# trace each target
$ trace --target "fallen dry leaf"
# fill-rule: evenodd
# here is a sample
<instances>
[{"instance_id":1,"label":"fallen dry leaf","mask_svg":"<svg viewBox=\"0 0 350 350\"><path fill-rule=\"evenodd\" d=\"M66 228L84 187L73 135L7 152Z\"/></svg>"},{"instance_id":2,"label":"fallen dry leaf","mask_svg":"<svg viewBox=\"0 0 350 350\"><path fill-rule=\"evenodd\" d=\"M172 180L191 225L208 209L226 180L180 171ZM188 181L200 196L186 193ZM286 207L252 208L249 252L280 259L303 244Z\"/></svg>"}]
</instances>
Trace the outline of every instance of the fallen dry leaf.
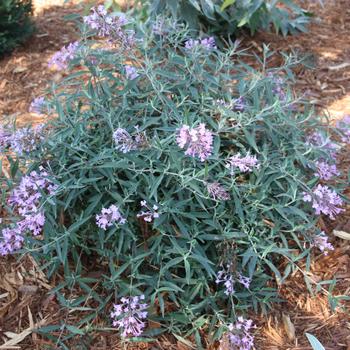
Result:
<instances>
[{"instance_id":1,"label":"fallen dry leaf","mask_svg":"<svg viewBox=\"0 0 350 350\"><path fill-rule=\"evenodd\" d=\"M288 338L290 341L294 341L295 339L295 327L291 320L289 315L283 314L282 317L282 319L285 331L286 331Z\"/></svg>"},{"instance_id":2,"label":"fallen dry leaf","mask_svg":"<svg viewBox=\"0 0 350 350\"><path fill-rule=\"evenodd\" d=\"M350 233L343 231L333 230L333 234L338 237L345 240L350 240Z\"/></svg>"}]
</instances>

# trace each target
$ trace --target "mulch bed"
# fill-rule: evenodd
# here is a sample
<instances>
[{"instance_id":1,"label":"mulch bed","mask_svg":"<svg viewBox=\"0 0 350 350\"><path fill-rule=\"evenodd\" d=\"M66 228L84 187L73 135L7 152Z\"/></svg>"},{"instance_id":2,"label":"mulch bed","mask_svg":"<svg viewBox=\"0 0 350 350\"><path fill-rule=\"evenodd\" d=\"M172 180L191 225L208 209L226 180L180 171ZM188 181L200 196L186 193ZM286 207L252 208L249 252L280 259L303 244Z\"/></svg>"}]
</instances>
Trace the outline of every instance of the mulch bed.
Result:
<instances>
[{"instance_id":1,"label":"mulch bed","mask_svg":"<svg viewBox=\"0 0 350 350\"><path fill-rule=\"evenodd\" d=\"M310 27L310 32L284 38L271 33L259 33L253 38L243 35L241 45L260 55L262 43L268 43L276 53L269 64L278 66L282 60L281 52L297 52L308 56L308 61L315 69L300 68L297 72L296 92L309 97L317 110L323 110L329 115L331 122L350 113L350 11L349 0L326 0L323 7L315 0L302 4L315 14L314 21ZM350 301L342 301L334 313L330 308L326 291L313 296L308 293L301 273L296 271L279 292L285 302L275 306L273 312L267 316L254 317L258 327L256 349L284 350L291 349L297 350L312 349L303 333L308 332L318 337L327 350L350 350ZM0 61L0 116L15 116L20 123L35 122L36 116L27 111L33 98L42 94L52 81L58 81L62 78L61 74L48 68L47 63L52 54L68 43L76 39L75 23L62 20L65 15L83 11L84 6L76 4L67 4L63 6L52 6L48 9L37 13L36 21L37 31L31 40L8 57ZM56 324L68 317L60 307L58 301L47 292L59 283L59 276L49 282L30 257L25 257L18 261L11 257L0 258L0 339L0 343L11 338L11 332L18 334L14 338L14 344L21 338L20 349L38 349L53 348L49 342L29 330L36 324ZM337 296L350 295L350 250L349 241L333 238L336 249L327 256L320 255L315 257L309 276L315 281L337 279L337 284L332 293ZM94 334L91 349L121 349L118 337L110 333ZM320 222L321 227L331 235L335 227L350 232L350 208L335 222ZM136 349L187 349L186 346L165 337L155 344L139 344ZM349 170L349 149L345 149L340 158L340 166L346 175ZM72 344L71 349L78 349L77 344ZM39 4L49 2L37 0ZM69 315L70 319L79 316ZM128 349L136 348L128 345ZM326 290L330 287L325 285Z\"/></svg>"}]
</instances>

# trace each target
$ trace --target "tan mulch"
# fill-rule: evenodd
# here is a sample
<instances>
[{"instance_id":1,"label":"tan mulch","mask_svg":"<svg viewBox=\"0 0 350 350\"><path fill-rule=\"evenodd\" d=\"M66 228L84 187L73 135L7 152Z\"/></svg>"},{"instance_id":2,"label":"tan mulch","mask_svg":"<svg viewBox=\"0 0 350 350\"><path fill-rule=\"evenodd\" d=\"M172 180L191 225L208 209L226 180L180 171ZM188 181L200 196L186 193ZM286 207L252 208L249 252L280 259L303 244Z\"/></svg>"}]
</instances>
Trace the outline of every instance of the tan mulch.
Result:
<instances>
[{"instance_id":1,"label":"tan mulch","mask_svg":"<svg viewBox=\"0 0 350 350\"><path fill-rule=\"evenodd\" d=\"M314 66L315 70L303 69L298 71L296 88L299 94L307 94L316 107L325 110L334 121L350 113L350 0L324 0L324 8L315 0L302 2L304 7L308 7L315 15L314 22L310 27L310 32L284 38L271 33L260 33L253 38L243 37L242 45L259 54L262 42L269 43L271 48L277 52L295 51L309 56L309 62ZM41 95L51 82L61 80L61 74L47 68L47 63L52 54L68 43L76 39L75 23L62 20L65 15L84 11L84 5L70 1L63 6L64 0L35 0L36 7L35 16L37 32L28 43L0 62L0 116L16 116L21 123L35 121L36 116L27 112L33 98ZM289 349L302 350L311 349L303 333L308 332L318 337L327 350L350 350L350 301L341 301L335 313L330 310L327 293L329 286L324 284L325 291L314 296L307 292L301 273L296 271L280 291L285 302L275 306L273 312L267 317L255 317L258 326L256 350L285 350ZM30 330L37 325L49 325L65 319L79 316L65 314L60 308L58 301L47 292L59 283L59 276L52 280L48 281L31 258L26 257L18 261L11 257L0 259L0 343L13 339L14 344L20 343L20 349L39 349L52 348L52 344ZM315 257L309 276L314 281L337 279L337 283L332 293L337 296L350 296L350 250L349 241L333 238L337 249L326 257L322 255ZM121 348L117 336L101 332L93 336L95 345L89 348L97 350ZM321 227L331 235L334 228L350 232L350 209L335 222L320 222ZM140 344L137 349L177 349L186 350L187 347L170 339L164 338L154 345ZM348 149L341 154L340 164L344 172L348 173L350 162ZM276 54L270 64L278 65L281 61L281 56ZM71 349L76 349L78 345L72 344Z\"/></svg>"}]
</instances>

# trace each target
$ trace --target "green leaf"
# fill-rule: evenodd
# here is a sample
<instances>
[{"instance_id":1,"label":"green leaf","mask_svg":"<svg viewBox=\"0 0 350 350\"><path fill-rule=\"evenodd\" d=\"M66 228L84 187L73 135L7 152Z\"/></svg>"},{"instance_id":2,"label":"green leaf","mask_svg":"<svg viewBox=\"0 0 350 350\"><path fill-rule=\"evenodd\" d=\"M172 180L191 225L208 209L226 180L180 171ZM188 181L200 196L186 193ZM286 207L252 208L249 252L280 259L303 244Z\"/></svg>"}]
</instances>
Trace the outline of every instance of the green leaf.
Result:
<instances>
[{"instance_id":1,"label":"green leaf","mask_svg":"<svg viewBox=\"0 0 350 350\"><path fill-rule=\"evenodd\" d=\"M314 350L325 350L324 346L322 345L316 337L308 333L305 333L313 349Z\"/></svg>"},{"instance_id":2,"label":"green leaf","mask_svg":"<svg viewBox=\"0 0 350 350\"><path fill-rule=\"evenodd\" d=\"M225 0L221 7L222 12L223 11L228 7L231 5L232 5L237 1L235 0Z\"/></svg>"},{"instance_id":3,"label":"green leaf","mask_svg":"<svg viewBox=\"0 0 350 350\"><path fill-rule=\"evenodd\" d=\"M65 325L66 329L73 333L73 334L84 335L85 333L84 331L74 326L70 325Z\"/></svg>"}]
</instances>

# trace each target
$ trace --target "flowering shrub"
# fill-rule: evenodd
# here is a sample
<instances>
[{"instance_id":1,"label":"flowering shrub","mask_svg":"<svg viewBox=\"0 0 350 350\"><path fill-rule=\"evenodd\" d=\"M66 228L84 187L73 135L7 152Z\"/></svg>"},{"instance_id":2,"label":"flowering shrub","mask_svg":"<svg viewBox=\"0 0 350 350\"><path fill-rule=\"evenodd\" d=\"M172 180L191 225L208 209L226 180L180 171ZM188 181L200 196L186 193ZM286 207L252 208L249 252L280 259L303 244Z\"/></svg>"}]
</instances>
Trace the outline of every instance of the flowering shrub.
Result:
<instances>
[{"instance_id":1,"label":"flowering shrub","mask_svg":"<svg viewBox=\"0 0 350 350\"><path fill-rule=\"evenodd\" d=\"M32 0L2 0L0 3L0 19L1 17L0 26L0 59L5 54L10 53L17 46L26 40L33 32L33 24L31 20L32 10Z\"/></svg>"},{"instance_id":2,"label":"flowering shrub","mask_svg":"<svg viewBox=\"0 0 350 350\"><path fill-rule=\"evenodd\" d=\"M86 17L79 49L64 60L73 72L47 98L39 100L39 112L52 111L44 137L32 132L35 148L18 153L17 143L28 142L28 132L1 130L0 143L11 164L13 179L5 179L10 187L5 205L11 215L2 221L2 241L11 243L1 251L4 255L22 247L40 262L50 277L59 269L66 279L56 289L58 298L65 306L86 312L79 323L66 329L80 336L93 327L97 315L111 315L110 323L120 331L123 338L136 336L149 337L165 332L173 333L177 338L193 336L198 348L203 348L202 330L216 339L226 336L232 348L251 349L253 323L241 316L250 310L266 310L279 297L273 288L274 280L282 284L299 260L308 256L315 246L326 253L333 248L316 225L319 214L325 214L332 218L341 212L343 203L336 189L320 175L318 161L334 163L339 146L331 143L326 128L319 127L305 104L302 113L282 77L293 62L289 61L280 69L256 71L238 63L237 47L221 53L214 46L199 45L188 50L187 31L180 27L164 36L156 32L134 32L126 18L117 18L100 7ZM23 231L19 222L21 215L36 222ZM29 168L27 176L18 175L18 162ZM78 290L85 295L70 298L65 288ZM89 271L98 269L101 279L89 277ZM65 325L56 325L61 331ZM280 90L275 90L277 80Z\"/></svg>"},{"instance_id":3,"label":"flowering shrub","mask_svg":"<svg viewBox=\"0 0 350 350\"><path fill-rule=\"evenodd\" d=\"M306 31L305 25L309 22L309 18L308 13L297 5L294 1L286 0L275 1L265 0L191 0L173 1L175 0L143 0L144 5L148 5L150 15L155 16L160 14L169 16L185 22L193 29L218 33L225 35L235 33L243 27L249 29L251 33L255 33L258 29L269 30L272 25L277 32L281 32L284 36L289 33L294 34L299 31ZM192 41L192 43L199 44L198 40Z\"/></svg>"}]
</instances>

